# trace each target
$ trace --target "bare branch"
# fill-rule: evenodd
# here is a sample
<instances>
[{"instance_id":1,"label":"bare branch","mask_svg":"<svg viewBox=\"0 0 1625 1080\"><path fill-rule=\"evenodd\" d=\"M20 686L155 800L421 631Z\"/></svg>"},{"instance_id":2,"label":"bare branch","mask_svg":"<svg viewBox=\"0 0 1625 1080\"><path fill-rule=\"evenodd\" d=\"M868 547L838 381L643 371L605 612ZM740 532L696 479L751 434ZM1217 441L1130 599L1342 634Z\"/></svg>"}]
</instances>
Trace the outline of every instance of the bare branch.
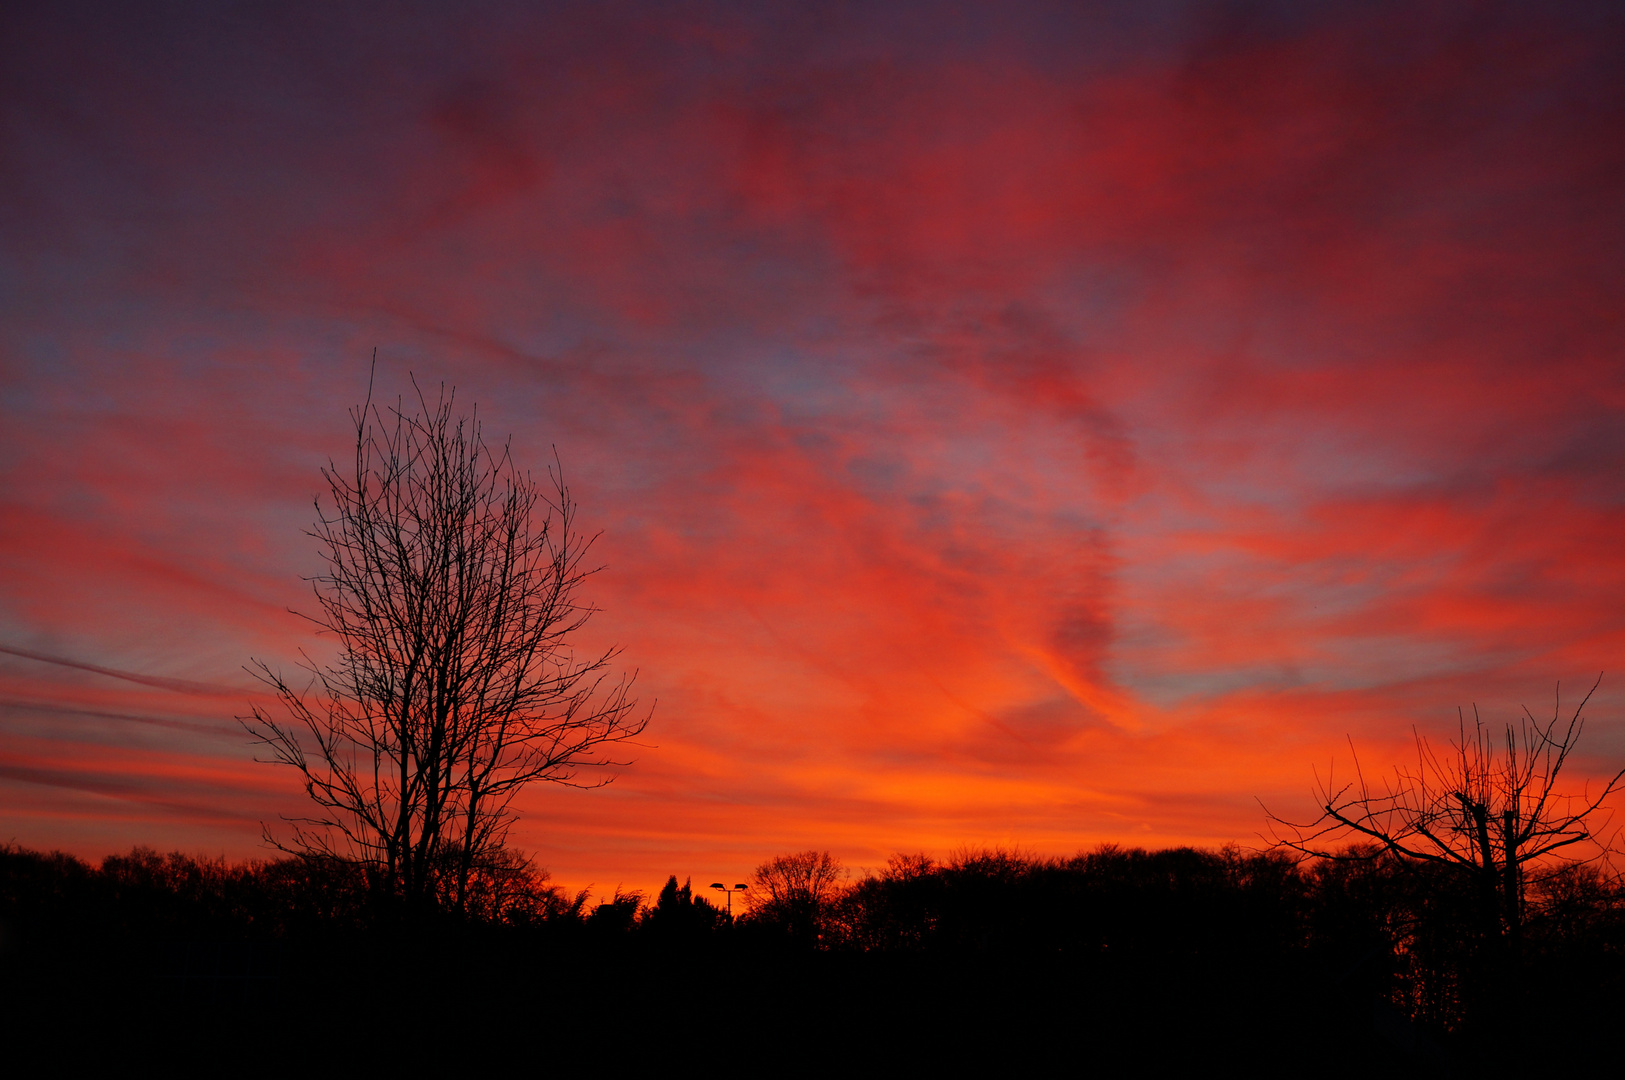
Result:
<instances>
[{"instance_id":1,"label":"bare branch","mask_svg":"<svg viewBox=\"0 0 1625 1080\"><path fill-rule=\"evenodd\" d=\"M1572 865L1606 858L1611 850L1606 801L1625 785L1625 768L1611 776L1598 792L1565 793L1559 780L1584 728L1583 711L1600 685L1601 674L1564 723L1560 687L1550 721L1537 720L1529 710L1498 734L1486 725L1474 707L1474 727L1466 727L1464 710L1458 710L1458 735L1443 759L1424 736L1414 732L1416 766L1396 768L1381 795L1371 792L1355 754L1356 783L1335 789L1316 778L1317 818L1307 822L1291 822L1265 810L1276 846L1324 859L1367 859L1386 854L1414 862L1452 866L1476 882L1497 933L1515 944L1524 916L1524 884L1534 862L1556 858Z\"/></svg>"}]
</instances>

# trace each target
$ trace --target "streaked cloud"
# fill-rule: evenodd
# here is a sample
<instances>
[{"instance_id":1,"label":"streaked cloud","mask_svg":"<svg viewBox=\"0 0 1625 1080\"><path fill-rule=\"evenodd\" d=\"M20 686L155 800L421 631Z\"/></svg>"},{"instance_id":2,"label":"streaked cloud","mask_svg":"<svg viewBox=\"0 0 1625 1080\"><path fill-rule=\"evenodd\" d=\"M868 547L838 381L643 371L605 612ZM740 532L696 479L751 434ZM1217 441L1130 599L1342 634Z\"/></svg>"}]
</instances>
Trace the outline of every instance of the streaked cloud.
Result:
<instances>
[{"instance_id":1,"label":"streaked cloud","mask_svg":"<svg viewBox=\"0 0 1625 1080\"><path fill-rule=\"evenodd\" d=\"M1494 717L1615 668L1625 638L1621 373L1620 18L1579 5L1501 12L1412 5L1021 7L632 6L491 4L386 18L314 6L238 15L200 6L155 16L72 6L7 15L0 212L0 644L0 813L19 842L99 852L132 842L256 853L260 821L300 811L298 790L224 732L258 688L241 668L253 656L288 668L326 645L299 616L321 562L304 531L377 347L386 395L446 381L537 470L558 451L605 563L587 648L619 643L656 715L634 765L599 792L535 791L520 838L566 883L658 883L668 872L732 875L778 850L827 845L852 863L989 841L1062 851L1108 839L1147 843L1247 841L1262 825L1254 795L1289 805L1350 735L1378 761L1475 700ZM1605 680L1588 740L1601 758L1625 754L1617 694Z\"/></svg>"}]
</instances>

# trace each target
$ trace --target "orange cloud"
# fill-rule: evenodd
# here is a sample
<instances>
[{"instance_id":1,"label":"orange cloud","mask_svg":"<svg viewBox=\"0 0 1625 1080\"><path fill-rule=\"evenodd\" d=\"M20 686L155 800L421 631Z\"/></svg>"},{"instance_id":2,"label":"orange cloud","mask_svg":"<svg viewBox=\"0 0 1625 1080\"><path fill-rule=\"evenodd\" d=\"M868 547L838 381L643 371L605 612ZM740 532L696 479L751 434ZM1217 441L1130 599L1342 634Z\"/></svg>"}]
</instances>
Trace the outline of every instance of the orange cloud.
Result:
<instances>
[{"instance_id":1,"label":"orange cloud","mask_svg":"<svg viewBox=\"0 0 1625 1080\"><path fill-rule=\"evenodd\" d=\"M1249 842L1264 823L1254 795L1288 811L1350 734L1373 761L1405 752L1412 725L1447 732L1458 703L1496 716L1618 663L1622 617L1620 261L1617 27L1573 5L1526 17L1362 5L1225 20L1190 11L1148 24L1137 7L713 12L563 7L545 19L501 8L430 13L378 26L340 12L312 36L294 7L239 28L111 16L86 28L44 11L19 18L0 48L15 88L0 270L3 515L0 519L0 808L19 842L86 852L136 842L261 854L258 823L300 811L299 790L231 732L256 687L241 665L328 647L301 618L321 556L304 530L378 345L383 396L445 381L537 471L558 452L605 564L583 650L619 643L655 716L634 764L601 791L534 790L519 836L564 883L655 886L668 873L738 875L771 852L817 845L871 866L891 851L1002 842L1061 852L1097 842ZM1602 759L1624 753L1607 680L1588 736ZM241 689L211 698L177 692L184 683Z\"/></svg>"}]
</instances>

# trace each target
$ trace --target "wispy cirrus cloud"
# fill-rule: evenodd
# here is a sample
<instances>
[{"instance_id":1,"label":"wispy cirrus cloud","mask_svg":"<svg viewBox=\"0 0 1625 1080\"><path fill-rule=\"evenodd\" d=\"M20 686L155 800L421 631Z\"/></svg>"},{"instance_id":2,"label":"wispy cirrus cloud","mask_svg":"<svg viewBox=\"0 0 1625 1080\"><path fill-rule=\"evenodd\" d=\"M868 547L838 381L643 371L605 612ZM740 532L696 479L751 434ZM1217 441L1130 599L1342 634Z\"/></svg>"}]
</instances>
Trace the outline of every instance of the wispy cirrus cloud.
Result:
<instances>
[{"instance_id":1,"label":"wispy cirrus cloud","mask_svg":"<svg viewBox=\"0 0 1625 1080\"><path fill-rule=\"evenodd\" d=\"M1500 711L1613 665L1621 643L1621 380L1618 17L1574 4L1532 14L1336 3L1286 12L1193 6L694 10L489 5L381 20L299 6L243 17L9 15L3 217L4 524L0 524L0 687L11 701L0 811L38 843L213 842L252 852L259 820L300 810L294 785L207 732L247 706L175 692L183 682L253 690L240 665L329 647L301 618L320 559L306 529L325 462L340 460L376 344L385 398L446 380L537 470L559 455L599 539L598 617L583 647L620 643L656 716L636 765L601 792L535 791L522 837L564 881L658 880L681 866L745 869L773 850L818 844L873 864L891 849L1012 841L1060 851L1104 839L1207 843L1250 838L1261 822L1252 795L1291 799L1349 732L1384 753L1471 700ZM1617 728L1594 726L1599 752L1620 750Z\"/></svg>"}]
</instances>

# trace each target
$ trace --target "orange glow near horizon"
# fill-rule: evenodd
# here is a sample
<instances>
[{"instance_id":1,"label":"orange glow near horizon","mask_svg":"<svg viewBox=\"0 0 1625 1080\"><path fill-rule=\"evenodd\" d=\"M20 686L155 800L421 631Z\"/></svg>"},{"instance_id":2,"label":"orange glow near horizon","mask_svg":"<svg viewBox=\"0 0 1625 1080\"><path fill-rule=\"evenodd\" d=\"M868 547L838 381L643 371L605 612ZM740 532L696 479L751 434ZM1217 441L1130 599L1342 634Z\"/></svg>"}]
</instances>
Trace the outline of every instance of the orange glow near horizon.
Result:
<instances>
[{"instance_id":1,"label":"orange glow near horizon","mask_svg":"<svg viewBox=\"0 0 1625 1080\"><path fill-rule=\"evenodd\" d=\"M668 875L735 882L771 854L814 847L869 868L893 853L1001 845L1060 855L1098 844L1256 844L1269 808L1305 813L1317 766L1402 762L1417 730L1447 738L1463 705L1497 721L1577 697L1625 654L1625 347L1618 20L1576 9L1505 17L1370 4L1229 21L1191 10L908 7L841 14L767 5L680 16L661 6L533 12L496 4L379 27L336 14L314 35L297 6L255 25L14 17L1 39L16 151L0 174L4 447L0 543L0 839L96 857L134 845L264 858L259 823L301 811L293 778L259 763L235 719L260 689L242 669L252 656L288 668L325 645L299 616L320 563L308 529L323 463L346 455L347 411L363 395L374 345L384 394L445 381L534 470L559 453L602 564L584 650L618 644L654 721L608 787L531 789L513 839L566 885L655 889ZM1594 698L1575 782L1625 764L1625 671Z\"/></svg>"}]
</instances>

